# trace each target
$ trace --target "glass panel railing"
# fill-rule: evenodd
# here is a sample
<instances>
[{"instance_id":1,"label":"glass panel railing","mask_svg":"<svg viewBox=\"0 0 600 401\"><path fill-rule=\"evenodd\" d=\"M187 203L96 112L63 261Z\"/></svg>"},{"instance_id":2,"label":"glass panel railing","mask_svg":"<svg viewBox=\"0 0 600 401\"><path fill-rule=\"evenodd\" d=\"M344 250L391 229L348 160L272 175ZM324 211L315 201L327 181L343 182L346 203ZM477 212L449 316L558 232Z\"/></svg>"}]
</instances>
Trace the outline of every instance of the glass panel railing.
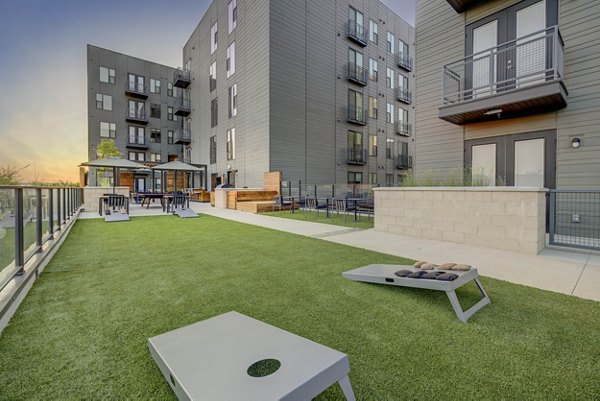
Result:
<instances>
[{"instance_id":1,"label":"glass panel railing","mask_svg":"<svg viewBox=\"0 0 600 401\"><path fill-rule=\"evenodd\" d=\"M37 222L36 209L37 202L36 195L36 189L27 188L23 190L23 221L20 223L23 224L24 242L24 258L26 262L37 250L36 241L37 237L37 233L36 220Z\"/></svg>"},{"instance_id":2,"label":"glass panel railing","mask_svg":"<svg viewBox=\"0 0 600 401\"><path fill-rule=\"evenodd\" d=\"M5 282L6 278L14 274L15 258L15 217L16 213L15 204L15 191L12 189L0 189L0 283Z\"/></svg>"},{"instance_id":3,"label":"glass panel railing","mask_svg":"<svg viewBox=\"0 0 600 401\"><path fill-rule=\"evenodd\" d=\"M50 189L42 189L41 192L42 197L41 201L42 207L42 244L49 238L51 233L50 230L50 216L51 212L50 207Z\"/></svg>"}]
</instances>

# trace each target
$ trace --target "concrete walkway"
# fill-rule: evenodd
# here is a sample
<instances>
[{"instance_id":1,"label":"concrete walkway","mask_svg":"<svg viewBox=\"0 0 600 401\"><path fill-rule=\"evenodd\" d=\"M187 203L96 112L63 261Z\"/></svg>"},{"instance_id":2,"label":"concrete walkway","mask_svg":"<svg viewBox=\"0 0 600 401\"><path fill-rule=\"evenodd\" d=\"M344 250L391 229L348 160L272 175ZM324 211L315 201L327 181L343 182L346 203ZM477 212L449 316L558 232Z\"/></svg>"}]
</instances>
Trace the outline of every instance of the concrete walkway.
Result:
<instances>
[{"instance_id":1,"label":"concrete walkway","mask_svg":"<svg viewBox=\"0 0 600 401\"><path fill-rule=\"evenodd\" d=\"M578 252L559 249L546 249L539 255L529 255L513 252L447 242L422 239L376 231L372 229L362 230L326 224L287 219L249 213L226 209L216 209L207 204L192 203L192 207L196 212L249 224L321 239L337 243L418 260L425 260L435 263L453 262L470 264L478 269L481 275L495 278L515 283L589 299L600 301L600 254L593 252Z\"/></svg>"}]
</instances>

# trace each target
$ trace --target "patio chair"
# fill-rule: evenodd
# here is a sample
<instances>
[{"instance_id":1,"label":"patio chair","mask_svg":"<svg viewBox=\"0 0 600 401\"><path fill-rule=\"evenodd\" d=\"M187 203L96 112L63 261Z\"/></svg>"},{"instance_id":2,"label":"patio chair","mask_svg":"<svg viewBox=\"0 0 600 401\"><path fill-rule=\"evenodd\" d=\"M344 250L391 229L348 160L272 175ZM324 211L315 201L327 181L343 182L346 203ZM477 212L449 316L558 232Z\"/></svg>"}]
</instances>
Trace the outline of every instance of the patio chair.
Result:
<instances>
[{"instance_id":1,"label":"patio chair","mask_svg":"<svg viewBox=\"0 0 600 401\"><path fill-rule=\"evenodd\" d=\"M347 216L346 212L348 211L348 207L346 198L334 198L333 203L337 214L339 217L340 212L342 212L344 216L344 222L346 222L346 216Z\"/></svg>"},{"instance_id":2,"label":"patio chair","mask_svg":"<svg viewBox=\"0 0 600 401\"><path fill-rule=\"evenodd\" d=\"M109 194L105 195L104 206L103 204L104 209L105 221L108 222L129 221L129 198L123 195Z\"/></svg>"},{"instance_id":3,"label":"patio chair","mask_svg":"<svg viewBox=\"0 0 600 401\"><path fill-rule=\"evenodd\" d=\"M291 206L291 201L285 201L282 196L278 195L277 195L273 197L273 210L271 211L275 212L275 209L278 208L280 213L284 209L284 207Z\"/></svg>"},{"instance_id":4,"label":"patio chair","mask_svg":"<svg viewBox=\"0 0 600 401\"><path fill-rule=\"evenodd\" d=\"M315 212L315 215L318 220L319 215L319 211L325 209L327 205L321 204L319 204L318 200L316 197L312 196L307 196L303 199L305 199L304 207L305 217L306 218L307 211L308 212Z\"/></svg>"},{"instance_id":5,"label":"patio chair","mask_svg":"<svg viewBox=\"0 0 600 401\"><path fill-rule=\"evenodd\" d=\"M374 200L373 198L369 198L362 202L357 204L357 209L356 211L359 218L361 214L365 214L367 215L369 219L373 216L374 216Z\"/></svg>"}]
</instances>

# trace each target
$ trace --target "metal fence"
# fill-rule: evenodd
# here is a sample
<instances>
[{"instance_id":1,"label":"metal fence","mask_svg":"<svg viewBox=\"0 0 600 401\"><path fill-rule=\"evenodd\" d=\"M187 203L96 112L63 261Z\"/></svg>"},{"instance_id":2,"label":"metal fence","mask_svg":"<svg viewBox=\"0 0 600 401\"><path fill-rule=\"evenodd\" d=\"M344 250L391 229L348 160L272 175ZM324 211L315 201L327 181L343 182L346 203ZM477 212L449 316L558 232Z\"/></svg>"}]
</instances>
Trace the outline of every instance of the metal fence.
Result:
<instances>
[{"instance_id":1,"label":"metal fence","mask_svg":"<svg viewBox=\"0 0 600 401\"><path fill-rule=\"evenodd\" d=\"M586 249L600 249L600 191L596 190L549 190L549 244Z\"/></svg>"},{"instance_id":2,"label":"metal fence","mask_svg":"<svg viewBox=\"0 0 600 401\"><path fill-rule=\"evenodd\" d=\"M350 197L373 198L373 188L379 187L378 185L368 184L329 184L325 185L321 184L305 184L300 181L282 181L281 186L281 194L284 196L314 196L318 198L329 198L346 196Z\"/></svg>"},{"instance_id":3,"label":"metal fence","mask_svg":"<svg viewBox=\"0 0 600 401\"><path fill-rule=\"evenodd\" d=\"M16 275L23 274L25 265L33 255L41 251L44 244L53 238L55 233L62 229L64 225L71 219L83 203L83 188L64 187L60 188L25 186L0 186L0 291Z\"/></svg>"}]
</instances>

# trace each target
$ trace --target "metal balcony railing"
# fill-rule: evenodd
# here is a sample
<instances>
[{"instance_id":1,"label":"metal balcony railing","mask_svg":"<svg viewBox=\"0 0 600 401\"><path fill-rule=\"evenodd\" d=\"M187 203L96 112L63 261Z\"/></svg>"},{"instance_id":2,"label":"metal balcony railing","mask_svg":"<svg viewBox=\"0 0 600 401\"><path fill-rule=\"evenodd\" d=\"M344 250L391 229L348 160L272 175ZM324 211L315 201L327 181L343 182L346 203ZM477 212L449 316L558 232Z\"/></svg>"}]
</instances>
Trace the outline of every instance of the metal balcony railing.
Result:
<instances>
[{"instance_id":1,"label":"metal balcony railing","mask_svg":"<svg viewBox=\"0 0 600 401\"><path fill-rule=\"evenodd\" d=\"M147 121L148 120L147 115L144 109L141 110L137 109L126 108L126 119L131 120Z\"/></svg>"},{"instance_id":2,"label":"metal balcony railing","mask_svg":"<svg viewBox=\"0 0 600 401\"><path fill-rule=\"evenodd\" d=\"M191 112L191 106L190 101L189 99L180 97L177 102L174 109L174 114L180 116L186 116L190 114Z\"/></svg>"},{"instance_id":3,"label":"metal balcony railing","mask_svg":"<svg viewBox=\"0 0 600 401\"><path fill-rule=\"evenodd\" d=\"M174 71L173 78L173 84L175 87L186 88L190 85L191 81L190 71L187 71L180 68L179 68Z\"/></svg>"},{"instance_id":4,"label":"metal balcony railing","mask_svg":"<svg viewBox=\"0 0 600 401\"><path fill-rule=\"evenodd\" d=\"M557 25L549 28L524 36L444 65L442 71L442 105L455 104L496 94L510 92L541 83L562 80L564 60L564 45Z\"/></svg>"},{"instance_id":5,"label":"metal balcony railing","mask_svg":"<svg viewBox=\"0 0 600 401\"><path fill-rule=\"evenodd\" d=\"M409 137L412 135L412 125L401 121L397 121L396 124L395 130L396 134L404 136Z\"/></svg>"},{"instance_id":6,"label":"metal balcony railing","mask_svg":"<svg viewBox=\"0 0 600 401\"><path fill-rule=\"evenodd\" d=\"M364 47L368 44L368 30L361 25L352 20L348 20L347 29L347 37L353 40L359 44Z\"/></svg>"},{"instance_id":7,"label":"metal balcony railing","mask_svg":"<svg viewBox=\"0 0 600 401\"><path fill-rule=\"evenodd\" d=\"M354 63L347 63L347 79L358 84L363 86L367 85L368 79L368 72L365 68Z\"/></svg>"},{"instance_id":8,"label":"metal balcony railing","mask_svg":"<svg viewBox=\"0 0 600 401\"><path fill-rule=\"evenodd\" d=\"M348 113L347 120L348 122L360 125L366 125L367 123L367 111L363 108L358 108L353 106L349 106L348 109Z\"/></svg>"},{"instance_id":9,"label":"metal balcony railing","mask_svg":"<svg viewBox=\"0 0 600 401\"><path fill-rule=\"evenodd\" d=\"M182 129L175 132L174 142L177 144L189 144L191 141L191 131L188 129Z\"/></svg>"},{"instance_id":10,"label":"metal balcony railing","mask_svg":"<svg viewBox=\"0 0 600 401\"><path fill-rule=\"evenodd\" d=\"M412 92L407 89L400 87L396 89L396 98L397 100L407 104L411 104L412 102Z\"/></svg>"},{"instance_id":11,"label":"metal balcony railing","mask_svg":"<svg viewBox=\"0 0 600 401\"><path fill-rule=\"evenodd\" d=\"M137 137L130 136L129 138L128 136L128 141L126 146L129 147L148 148L150 145L148 140L144 137Z\"/></svg>"},{"instance_id":12,"label":"metal balcony railing","mask_svg":"<svg viewBox=\"0 0 600 401\"><path fill-rule=\"evenodd\" d=\"M145 85L142 82L138 81L133 82L129 81L127 81L125 85L125 93L131 96L143 98L147 98L148 96Z\"/></svg>"},{"instance_id":13,"label":"metal balcony railing","mask_svg":"<svg viewBox=\"0 0 600 401\"><path fill-rule=\"evenodd\" d=\"M396 168L399 169L411 169L413 165L412 160L412 156L401 154L396 156Z\"/></svg>"},{"instance_id":14,"label":"metal balcony railing","mask_svg":"<svg viewBox=\"0 0 600 401\"><path fill-rule=\"evenodd\" d=\"M368 155L367 154L367 150L361 146L355 146L347 149L347 164L353 164L362 165L366 164Z\"/></svg>"},{"instance_id":15,"label":"metal balcony railing","mask_svg":"<svg viewBox=\"0 0 600 401\"><path fill-rule=\"evenodd\" d=\"M412 71L413 67L413 60L408 53L404 53L403 51L398 53L396 57L398 66L408 71Z\"/></svg>"}]
</instances>

